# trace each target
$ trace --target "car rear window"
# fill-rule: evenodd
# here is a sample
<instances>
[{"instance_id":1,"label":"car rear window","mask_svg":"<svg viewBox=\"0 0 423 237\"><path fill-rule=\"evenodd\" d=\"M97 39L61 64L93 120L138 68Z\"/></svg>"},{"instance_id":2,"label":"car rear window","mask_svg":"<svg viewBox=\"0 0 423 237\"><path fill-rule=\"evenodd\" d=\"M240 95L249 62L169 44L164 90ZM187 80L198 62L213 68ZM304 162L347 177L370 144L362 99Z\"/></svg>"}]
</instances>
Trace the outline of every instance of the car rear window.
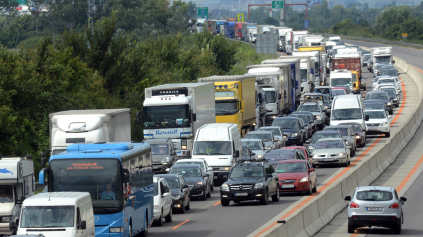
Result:
<instances>
[{"instance_id":1,"label":"car rear window","mask_svg":"<svg viewBox=\"0 0 423 237\"><path fill-rule=\"evenodd\" d=\"M372 190L368 190L366 191L361 191L357 192L356 197L357 200L370 201L389 201L393 199L393 193L388 191Z\"/></svg>"}]
</instances>

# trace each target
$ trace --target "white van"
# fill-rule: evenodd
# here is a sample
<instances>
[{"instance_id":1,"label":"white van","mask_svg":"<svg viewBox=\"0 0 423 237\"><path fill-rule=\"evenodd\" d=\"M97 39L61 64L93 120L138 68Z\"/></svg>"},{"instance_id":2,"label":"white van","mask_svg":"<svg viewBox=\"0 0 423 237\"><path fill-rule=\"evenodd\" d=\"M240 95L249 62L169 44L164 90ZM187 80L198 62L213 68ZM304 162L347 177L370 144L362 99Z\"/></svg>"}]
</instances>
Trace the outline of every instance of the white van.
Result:
<instances>
[{"instance_id":1,"label":"white van","mask_svg":"<svg viewBox=\"0 0 423 237\"><path fill-rule=\"evenodd\" d=\"M95 236L95 226L93 210L90 193L86 192L51 192L47 193L40 193L29 198L24 201L22 207L20 219L19 223L10 223L9 228L17 231L17 235L37 235L41 234L46 237L91 237Z\"/></svg>"},{"instance_id":2,"label":"white van","mask_svg":"<svg viewBox=\"0 0 423 237\"><path fill-rule=\"evenodd\" d=\"M226 181L227 177L232 166L240 158L241 148L242 145L238 125L231 123L211 123L200 127L197 131L194 142L192 159L205 159L209 165L209 166L213 168L213 176L214 184Z\"/></svg>"},{"instance_id":3,"label":"white van","mask_svg":"<svg viewBox=\"0 0 423 237\"><path fill-rule=\"evenodd\" d=\"M349 72L347 69L342 69L338 70L335 70L330 73L330 86L332 87L343 86L347 86L349 87L351 92L354 91L353 85L353 81L355 76L355 74L352 74L350 70Z\"/></svg>"},{"instance_id":4,"label":"white van","mask_svg":"<svg viewBox=\"0 0 423 237\"><path fill-rule=\"evenodd\" d=\"M367 130L365 121L369 120L368 116L364 114L364 106L360 95L348 94L350 95L342 95L336 96L333 100L331 109L331 113L330 126L334 126L343 123L348 123L355 122L361 124L361 126Z\"/></svg>"}]
</instances>

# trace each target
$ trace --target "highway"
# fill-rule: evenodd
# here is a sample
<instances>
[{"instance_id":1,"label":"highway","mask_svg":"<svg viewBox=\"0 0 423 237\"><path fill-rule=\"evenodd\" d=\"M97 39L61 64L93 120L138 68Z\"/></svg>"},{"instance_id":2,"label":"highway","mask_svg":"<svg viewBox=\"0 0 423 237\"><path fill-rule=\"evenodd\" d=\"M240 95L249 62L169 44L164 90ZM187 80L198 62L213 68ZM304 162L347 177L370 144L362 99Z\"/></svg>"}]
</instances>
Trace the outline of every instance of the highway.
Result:
<instances>
[{"instance_id":1,"label":"highway","mask_svg":"<svg viewBox=\"0 0 423 237\"><path fill-rule=\"evenodd\" d=\"M152 227L148 230L150 236L224 236L247 236L261 228L273 218L285 210L294 208L293 204L305 196L301 194L282 195L280 201L276 203L271 202L266 206L260 205L258 201L252 202L243 202L239 204L232 203L229 207L220 206L219 187L215 187L215 191L212 193L212 197L206 201L191 201L191 209L184 214L174 214L172 223L164 223L164 227ZM345 168L335 167L330 167L324 168L318 167L316 171L318 179L319 189L329 182L334 180L332 179ZM367 140L367 145L363 148L358 148L356 156L351 158L353 161L369 148L378 136L370 136ZM366 81L369 86L370 91L373 79L373 75L364 68L364 75L367 79ZM395 107L393 119L398 109ZM378 142L384 143L384 138Z\"/></svg>"}]
</instances>

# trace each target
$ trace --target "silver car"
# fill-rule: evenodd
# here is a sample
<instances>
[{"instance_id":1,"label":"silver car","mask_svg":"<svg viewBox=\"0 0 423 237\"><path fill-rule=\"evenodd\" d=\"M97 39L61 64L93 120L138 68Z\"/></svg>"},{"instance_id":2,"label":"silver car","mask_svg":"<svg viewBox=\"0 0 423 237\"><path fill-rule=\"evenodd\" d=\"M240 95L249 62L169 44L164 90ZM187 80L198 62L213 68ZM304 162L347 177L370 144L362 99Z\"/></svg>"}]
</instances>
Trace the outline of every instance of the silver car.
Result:
<instances>
[{"instance_id":1,"label":"silver car","mask_svg":"<svg viewBox=\"0 0 423 237\"><path fill-rule=\"evenodd\" d=\"M283 130L278 126L266 126L258 129L258 131L269 131L273 132L274 137L279 140L279 142L281 145L281 147L285 147L286 145L286 137L283 136Z\"/></svg>"},{"instance_id":2,"label":"silver car","mask_svg":"<svg viewBox=\"0 0 423 237\"><path fill-rule=\"evenodd\" d=\"M315 123L318 127L319 129L323 129L324 125L326 122L326 112L321 105L317 102L305 102L299 106L297 110L297 111L301 112L305 111L310 112L312 112L315 119Z\"/></svg>"},{"instance_id":3,"label":"silver car","mask_svg":"<svg viewBox=\"0 0 423 237\"><path fill-rule=\"evenodd\" d=\"M269 131L249 131L245 136L245 138L249 139L253 138L257 139L261 139L264 143L266 147L266 149L270 150L282 148L279 140L274 137L273 132Z\"/></svg>"},{"instance_id":4,"label":"silver car","mask_svg":"<svg viewBox=\"0 0 423 237\"><path fill-rule=\"evenodd\" d=\"M354 233L355 229L366 226L375 226L389 228L393 230L395 234L400 234L402 225L404 220L403 208L402 207L407 199L404 197L399 198L395 188L379 186L367 186L363 187L357 187L352 197L351 196L347 196L343 199L350 202L348 208L348 233Z\"/></svg>"},{"instance_id":5,"label":"silver car","mask_svg":"<svg viewBox=\"0 0 423 237\"><path fill-rule=\"evenodd\" d=\"M339 131L341 134L342 135L347 147L345 148L350 149L350 151L351 157L355 155L356 147L356 139L355 134L350 126L352 125L336 125L332 126L326 126L324 129L324 131Z\"/></svg>"},{"instance_id":6,"label":"silver car","mask_svg":"<svg viewBox=\"0 0 423 237\"><path fill-rule=\"evenodd\" d=\"M313 166L315 167L321 165L340 164L346 167L350 164L350 150L346 146L345 141L341 138L330 138L326 139L320 139L317 143L312 153Z\"/></svg>"},{"instance_id":7,"label":"silver car","mask_svg":"<svg viewBox=\"0 0 423 237\"><path fill-rule=\"evenodd\" d=\"M252 151L255 155L254 156L255 159L262 159L264 156L269 150L266 149L265 145L261 139L244 139L246 138L242 139L241 138L242 146L248 146Z\"/></svg>"}]
</instances>

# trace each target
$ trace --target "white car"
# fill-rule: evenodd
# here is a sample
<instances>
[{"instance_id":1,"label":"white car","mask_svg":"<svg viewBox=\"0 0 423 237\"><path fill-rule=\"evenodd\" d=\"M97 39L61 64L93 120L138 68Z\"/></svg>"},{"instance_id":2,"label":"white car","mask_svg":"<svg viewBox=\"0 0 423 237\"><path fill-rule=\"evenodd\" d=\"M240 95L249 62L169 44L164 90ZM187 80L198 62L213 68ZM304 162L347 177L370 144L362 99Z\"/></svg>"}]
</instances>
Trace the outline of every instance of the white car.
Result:
<instances>
[{"instance_id":1,"label":"white car","mask_svg":"<svg viewBox=\"0 0 423 237\"><path fill-rule=\"evenodd\" d=\"M394 78L380 78L377 82L376 87L373 88L373 90L379 90L379 87L386 85L391 85L395 87L398 92L401 92L401 90L398 86Z\"/></svg>"},{"instance_id":2,"label":"white car","mask_svg":"<svg viewBox=\"0 0 423 237\"><path fill-rule=\"evenodd\" d=\"M206 160L204 159L180 159L174 164L198 164L203 168L204 172L210 175L210 177L213 177L214 173L213 172L213 168L209 166ZM212 181L211 190L212 192L214 188L213 189L214 184L214 180L212 178L211 183ZM168 172L171 169L167 169Z\"/></svg>"},{"instance_id":3,"label":"white car","mask_svg":"<svg viewBox=\"0 0 423 237\"><path fill-rule=\"evenodd\" d=\"M385 88L390 88L395 89L396 93L396 95L399 95L399 93L397 89L398 88L391 84L385 84L380 86L379 85L378 90L381 90Z\"/></svg>"},{"instance_id":4,"label":"white car","mask_svg":"<svg viewBox=\"0 0 423 237\"><path fill-rule=\"evenodd\" d=\"M163 218L165 218L166 222L172 222L172 195L171 195L169 187L165 179L165 178L160 177L159 175L155 175L154 177L153 175L154 193L154 207L153 211L154 215L153 222L158 226L162 226L163 224Z\"/></svg>"},{"instance_id":5,"label":"white car","mask_svg":"<svg viewBox=\"0 0 423 237\"><path fill-rule=\"evenodd\" d=\"M384 110L365 110L365 115L369 115L369 121L365 121L368 129L366 134L385 134L385 137L390 137L390 121L391 115L388 115L386 111Z\"/></svg>"}]
</instances>

